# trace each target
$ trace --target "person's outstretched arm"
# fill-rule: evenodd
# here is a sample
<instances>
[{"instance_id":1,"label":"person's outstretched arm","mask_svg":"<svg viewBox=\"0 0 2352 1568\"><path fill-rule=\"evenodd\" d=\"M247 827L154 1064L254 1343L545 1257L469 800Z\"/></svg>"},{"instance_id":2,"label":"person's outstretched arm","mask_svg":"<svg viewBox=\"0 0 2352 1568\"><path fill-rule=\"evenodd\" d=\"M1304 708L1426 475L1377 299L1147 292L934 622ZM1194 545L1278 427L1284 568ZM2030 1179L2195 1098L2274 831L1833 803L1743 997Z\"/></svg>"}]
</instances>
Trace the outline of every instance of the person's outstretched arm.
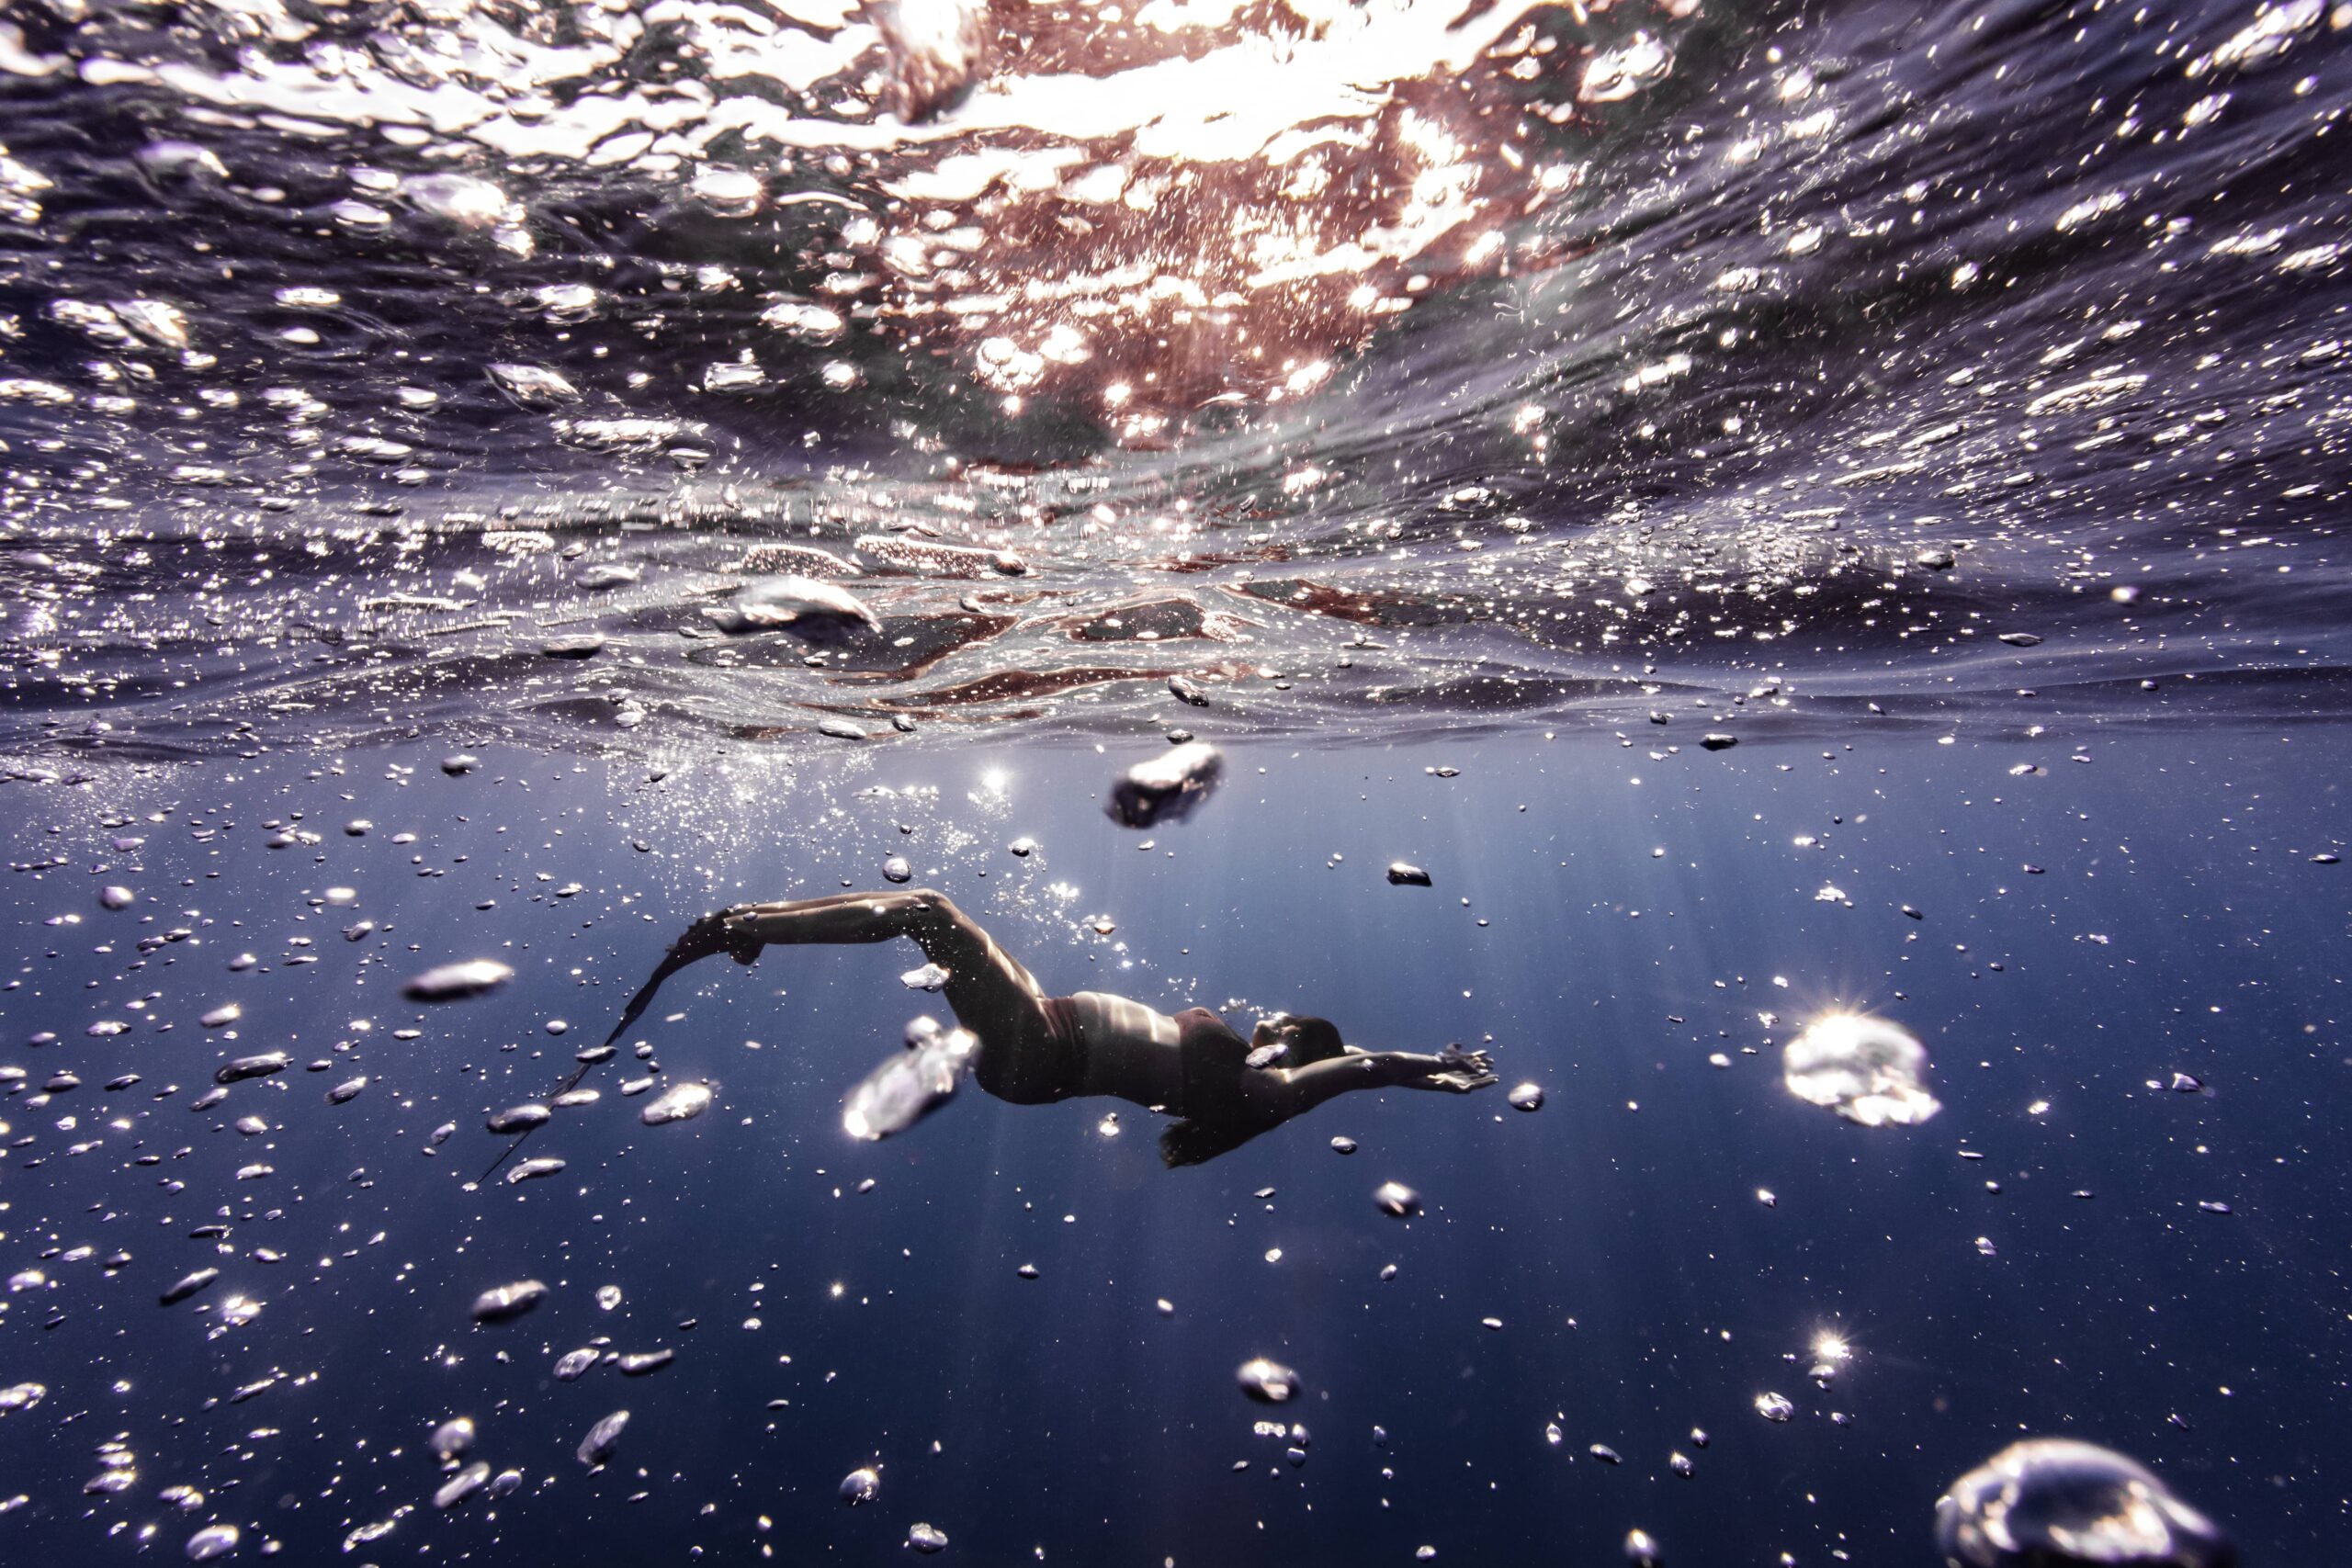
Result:
<instances>
[{"instance_id":1,"label":"person's outstretched arm","mask_svg":"<svg viewBox=\"0 0 2352 1568\"><path fill-rule=\"evenodd\" d=\"M1452 1045L1435 1055L1396 1052L1379 1054L1390 1059L1399 1076L1396 1087L1465 1094L1498 1083L1489 1052L1465 1051Z\"/></svg>"},{"instance_id":2,"label":"person's outstretched arm","mask_svg":"<svg viewBox=\"0 0 2352 1568\"><path fill-rule=\"evenodd\" d=\"M1393 1088L1465 1093L1497 1083L1489 1055L1483 1052L1450 1051L1437 1055L1394 1052L1367 1052L1334 1057L1293 1069L1271 1068L1249 1070L1244 1076L1244 1094L1267 1113L1283 1117L1300 1114L1340 1094L1354 1089Z\"/></svg>"}]
</instances>

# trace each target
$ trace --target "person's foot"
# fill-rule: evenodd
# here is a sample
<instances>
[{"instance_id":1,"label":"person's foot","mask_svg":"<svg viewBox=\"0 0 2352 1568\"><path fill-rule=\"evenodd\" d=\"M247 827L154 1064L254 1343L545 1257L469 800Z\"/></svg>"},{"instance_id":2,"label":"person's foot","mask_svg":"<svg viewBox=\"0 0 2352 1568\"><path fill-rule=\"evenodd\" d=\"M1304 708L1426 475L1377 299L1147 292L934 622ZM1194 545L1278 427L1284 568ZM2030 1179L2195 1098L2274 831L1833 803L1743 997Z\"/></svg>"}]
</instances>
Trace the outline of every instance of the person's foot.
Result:
<instances>
[{"instance_id":1,"label":"person's foot","mask_svg":"<svg viewBox=\"0 0 2352 1568\"><path fill-rule=\"evenodd\" d=\"M760 944L735 924L735 912L730 909L711 912L696 919L673 944L670 952L671 962L679 966L723 953L732 957L740 964L750 964L757 956Z\"/></svg>"}]
</instances>

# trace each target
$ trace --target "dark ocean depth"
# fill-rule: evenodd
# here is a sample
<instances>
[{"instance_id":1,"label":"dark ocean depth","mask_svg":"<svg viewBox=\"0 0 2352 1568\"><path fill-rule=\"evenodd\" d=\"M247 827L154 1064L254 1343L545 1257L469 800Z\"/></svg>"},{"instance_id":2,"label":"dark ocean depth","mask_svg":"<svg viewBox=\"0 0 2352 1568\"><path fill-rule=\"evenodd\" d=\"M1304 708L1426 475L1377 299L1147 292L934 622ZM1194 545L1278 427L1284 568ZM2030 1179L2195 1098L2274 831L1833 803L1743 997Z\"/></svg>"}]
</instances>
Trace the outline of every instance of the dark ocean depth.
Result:
<instances>
[{"instance_id":1,"label":"dark ocean depth","mask_svg":"<svg viewBox=\"0 0 2352 1568\"><path fill-rule=\"evenodd\" d=\"M1962 1471L2022 1434L2080 1436L2138 1456L2266 1563L2322 1562L2345 1538L2337 1365L2346 1352L2341 943L2342 734L2331 728L1949 730L1890 723L1846 739L1664 751L1529 736L1454 748L1229 748L1227 784L1187 825L1136 835L1099 813L1110 757L1076 746L786 765L741 748L649 782L641 763L499 750L457 778L417 746L117 770L80 786L10 784L12 973L0 1010L24 1084L7 1105L6 1364L46 1395L3 1416L14 1559L94 1562L164 1551L210 1519L294 1562L881 1561L924 1521L965 1561L1106 1562L1606 1561L1639 1528L1682 1562L1927 1562L1933 1500ZM547 1095L695 912L725 903L874 886L893 854L985 923L1053 992L1110 988L1159 1007L1320 1012L1370 1047L1487 1045L1503 1085L1477 1094L1348 1096L1204 1167L1163 1169L1149 1113L1105 1100L1014 1107L966 1089L900 1139L860 1145L841 1130L841 1099L939 998L902 987L912 947L771 950L747 971L718 959L674 980L641 1027L663 1079L716 1086L700 1119L648 1128L617 1086L644 1068L626 1049L521 1152L567 1162L554 1176L468 1190L499 1149L484 1116ZM1920 1126L1860 1127L1786 1091L1780 1049L1810 1018L1866 1007L1917 1035L1942 1112ZM458 1416L513 1494L438 1512L429 1434ZM425 965L483 955L517 970L491 998L422 1007L398 990ZM656 1372L554 1380L554 1361L575 1347L677 1354ZM1245 1401L1234 1368L1261 1355L1295 1370L1303 1391L1281 1407ZM268 1047L294 1063L192 1111L220 1062ZM477 1325L477 1293L527 1278L548 1287L535 1312ZM601 1416L630 1412L609 1466L585 1473L571 1451ZM1384 1181L1413 1188L1422 1213L1400 1222L1373 1201ZM873 1503L846 1508L836 1489L858 1467L879 1474ZM198 1268L220 1278L171 1308L157 1294ZM1430 873L1427 889L1386 882L1397 857Z\"/></svg>"}]
</instances>

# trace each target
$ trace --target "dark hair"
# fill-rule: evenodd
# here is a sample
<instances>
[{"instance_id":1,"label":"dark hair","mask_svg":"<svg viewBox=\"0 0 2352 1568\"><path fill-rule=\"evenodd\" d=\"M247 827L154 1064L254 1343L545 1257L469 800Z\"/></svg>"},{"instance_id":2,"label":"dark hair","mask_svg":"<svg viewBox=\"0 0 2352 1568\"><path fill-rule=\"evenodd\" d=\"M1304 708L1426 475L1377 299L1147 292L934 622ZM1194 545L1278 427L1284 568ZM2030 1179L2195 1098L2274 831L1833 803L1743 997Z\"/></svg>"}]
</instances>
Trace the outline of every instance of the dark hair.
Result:
<instances>
[{"instance_id":1,"label":"dark hair","mask_svg":"<svg viewBox=\"0 0 2352 1568\"><path fill-rule=\"evenodd\" d=\"M1345 1055L1345 1046L1339 1030L1329 1021L1318 1017L1291 1016L1285 1021L1284 1027L1291 1032L1291 1048L1283 1066L1297 1066Z\"/></svg>"}]
</instances>

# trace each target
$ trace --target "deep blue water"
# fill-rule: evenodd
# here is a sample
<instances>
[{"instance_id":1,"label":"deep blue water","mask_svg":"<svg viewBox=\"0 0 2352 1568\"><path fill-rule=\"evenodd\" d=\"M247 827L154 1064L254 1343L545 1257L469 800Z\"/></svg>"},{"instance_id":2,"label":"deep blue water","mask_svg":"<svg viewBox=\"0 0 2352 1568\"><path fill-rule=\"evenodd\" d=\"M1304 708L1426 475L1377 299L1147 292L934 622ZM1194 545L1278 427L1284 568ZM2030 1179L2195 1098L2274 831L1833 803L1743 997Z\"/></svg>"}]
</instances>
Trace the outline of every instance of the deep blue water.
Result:
<instances>
[{"instance_id":1,"label":"deep blue water","mask_svg":"<svg viewBox=\"0 0 2352 1568\"><path fill-rule=\"evenodd\" d=\"M2352 6L2314 0L1819 0L1027 5L971 0L203 0L165 9L49 0L0 19L0 1563L105 1563L147 1555L351 1564L896 1561L921 1522L971 1564L1609 1563L1651 1538L1674 1565L1963 1564L1935 1541L1939 1495L2018 1438L2081 1438L2132 1458L2236 1539L2246 1568L2331 1568L2350 1557L2343 986L2352 401ZM685 974L519 1152L560 1172L487 1184L496 1113L548 1098L687 923L722 904L876 886L899 853L1060 992L1324 1016L1368 1048L1490 1050L1501 1081L1473 1096L1353 1093L1203 1167L1165 1169L1148 1110L956 1098L891 1141L850 1139L842 1100L942 998L902 987L914 950L795 950ZM1225 749L1225 784L1187 822L1129 831L1102 812L1113 778L1189 731ZM1930 1064L1840 1118L1796 1062L1836 1038ZM517 972L485 998L420 1006L401 987L430 966L484 958ZM433 1433L463 1416L488 1488L439 1508ZM639 1040L664 1079L716 1086L699 1119L644 1126ZM1262 1356L1296 1371L1296 1399L1250 1404L1236 1369ZM292 1064L196 1110L227 1060L275 1050ZM480 1293L535 1279L548 1294L514 1322L477 1324ZM826 594L831 623L759 629L744 610ZM628 1410L606 1469L573 1457L596 1421ZM671 1362L553 1375L580 1348Z\"/></svg>"},{"instance_id":2,"label":"deep blue water","mask_svg":"<svg viewBox=\"0 0 2352 1568\"><path fill-rule=\"evenodd\" d=\"M639 761L500 749L459 779L420 745L102 770L85 784L9 784L13 970L0 1021L28 1084L6 1104L8 1262L47 1277L6 1297L4 1364L48 1394L1 1420L14 1561L115 1562L223 1519L295 1561L879 1561L926 1520L965 1562L1342 1562L1607 1561L1641 1527L1678 1562L1922 1562L1933 1499L1960 1472L2021 1434L2081 1435L2137 1455L2237 1534L2248 1562L2322 1562L2346 1540L2340 1416L2346 1332L2340 866L2345 737L2335 728L2025 727L2036 703L2006 724L1882 724L1707 752L1535 733L1436 747L1229 747L1227 784L1188 824L1136 835L1099 814L1102 786L1131 748L1032 747L783 761L747 748L686 760L654 784ZM483 1114L547 1093L692 915L719 903L872 886L894 852L989 926L1055 991L1108 987L1159 1006L1320 1011L1374 1047L1490 1042L1505 1083L1542 1084L1544 1108L1396 1090L1346 1097L1204 1168L1162 1169L1148 1113L1101 1100L1008 1107L971 1089L896 1141L857 1145L839 1129L840 1097L936 998L901 988L912 947L781 950L674 980L644 1028L664 1076L719 1086L701 1120L647 1129L613 1062L524 1151L570 1161L555 1178L466 1190L497 1148ZM1830 1007L1871 1008L1925 1041L1942 1114L1918 1127L1858 1128L1782 1089L1778 1045ZM437 1514L426 1434L452 1415L478 1424L476 1457L525 1477L515 1495ZM490 999L420 1009L396 988L426 964L494 954L519 975ZM651 1376L551 1381L553 1359L596 1339L678 1357ZM217 1061L266 1047L299 1064L190 1114ZM1306 1392L1278 1410L1244 1401L1233 1368L1256 1354L1295 1367ZM552 1287L529 1316L477 1327L472 1296L525 1276ZM570 1450L612 1409L632 1412L612 1467L589 1476ZM85 1497L107 1439L136 1456L130 1491ZM1302 1468L1251 1424L1275 1416L1310 1429ZM1420 1191L1426 1213L1400 1224L1371 1200L1392 1179ZM1825 1330L1853 1348L1826 1389L1806 1376ZM860 1464L880 1469L876 1502L846 1508L836 1485ZM170 1309L157 1292L200 1265L220 1279ZM1381 870L1400 856L1431 872L1431 889L1388 886ZM188 1514L155 1501L175 1483L206 1494ZM1785 1426L1751 1408L1766 1391L1795 1402ZM263 1303L251 1323L221 1325L232 1294ZM322 838L269 851L273 820ZM119 882L141 901L106 912L96 891ZM198 1019L233 999L235 1041ZM350 1530L399 1517L344 1558Z\"/></svg>"}]
</instances>

